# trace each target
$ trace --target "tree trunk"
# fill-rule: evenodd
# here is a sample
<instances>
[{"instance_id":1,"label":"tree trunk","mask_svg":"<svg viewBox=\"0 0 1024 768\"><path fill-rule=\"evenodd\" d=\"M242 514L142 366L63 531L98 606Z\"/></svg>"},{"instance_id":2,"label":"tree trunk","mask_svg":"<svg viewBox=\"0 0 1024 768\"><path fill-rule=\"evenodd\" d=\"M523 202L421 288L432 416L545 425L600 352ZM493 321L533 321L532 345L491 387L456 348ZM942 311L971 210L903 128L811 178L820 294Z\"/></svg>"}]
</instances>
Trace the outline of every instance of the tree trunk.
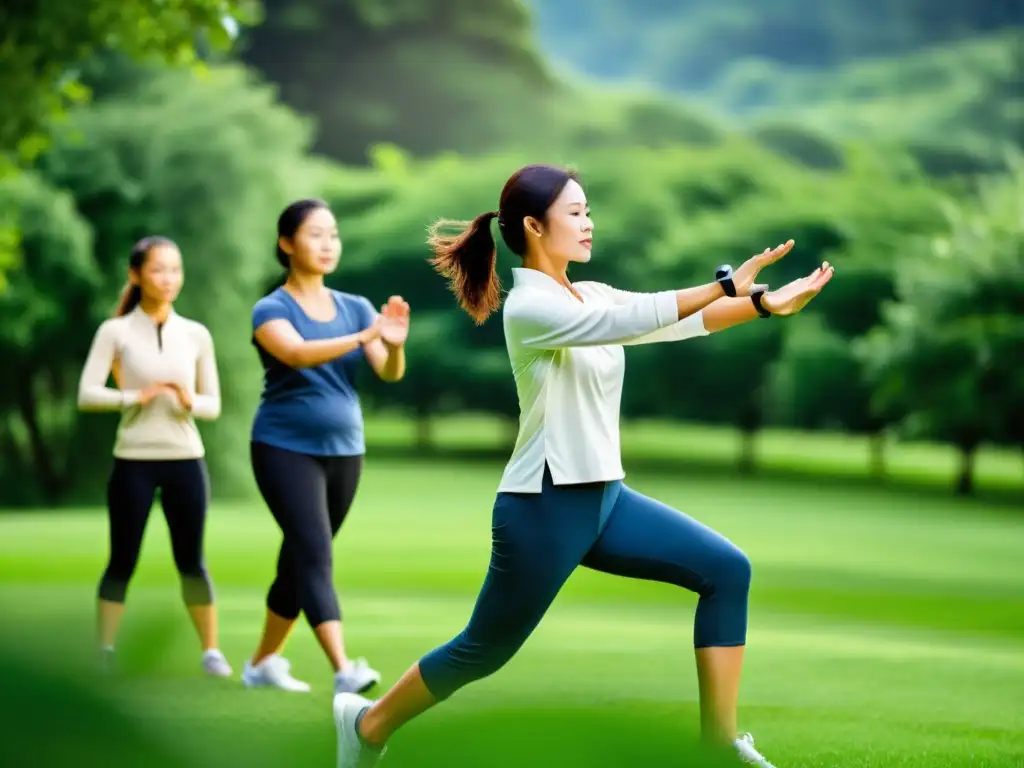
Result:
<instances>
[{"instance_id":1,"label":"tree trunk","mask_svg":"<svg viewBox=\"0 0 1024 768\"><path fill-rule=\"evenodd\" d=\"M60 478L65 491L69 492L75 488L76 472L77 468L73 446L75 435L75 429L74 424L77 411L77 393L70 391L69 384L72 378L66 368L54 368L51 373L50 390L49 396L51 402L60 404L59 408L65 413L69 412L68 427L61 430L59 444L52 451L59 459L59 466L55 466L55 472ZM58 463L55 457L55 465Z\"/></svg>"},{"instance_id":2,"label":"tree trunk","mask_svg":"<svg viewBox=\"0 0 1024 768\"><path fill-rule=\"evenodd\" d=\"M416 412L415 431L415 446L417 451L428 453L432 451L434 447L434 437L433 420L429 409L425 408L417 408Z\"/></svg>"},{"instance_id":3,"label":"tree trunk","mask_svg":"<svg viewBox=\"0 0 1024 768\"><path fill-rule=\"evenodd\" d=\"M750 393L744 405L740 407L736 423L741 432L741 445L738 469L741 474L749 475L754 473L756 462L756 437L764 423L763 399L760 385L755 392Z\"/></svg>"},{"instance_id":4,"label":"tree trunk","mask_svg":"<svg viewBox=\"0 0 1024 768\"><path fill-rule=\"evenodd\" d=\"M31 453L36 475L43 498L49 502L56 501L65 490L63 479L58 474L52 454L43 434L39 421L38 406L33 385L34 377L30 375L23 375L18 382L18 404L19 414L25 426L29 436Z\"/></svg>"},{"instance_id":5,"label":"tree trunk","mask_svg":"<svg viewBox=\"0 0 1024 768\"><path fill-rule=\"evenodd\" d=\"M886 477L886 434L882 429L871 434L869 438L870 464L870 474L873 479L882 480Z\"/></svg>"},{"instance_id":6,"label":"tree trunk","mask_svg":"<svg viewBox=\"0 0 1024 768\"><path fill-rule=\"evenodd\" d=\"M756 437L757 431L753 429L745 428L741 430L741 447L738 467L741 474L749 475L754 473L756 461Z\"/></svg>"},{"instance_id":7,"label":"tree trunk","mask_svg":"<svg viewBox=\"0 0 1024 768\"><path fill-rule=\"evenodd\" d=\"M964 496L969 496L973 494L974 490L974 468L977 443L972 441L961 445L961 464L959 476L956 485L956 494Z\"/></svg>"},{"instance_id":8,"label":"tree trunk","mask_svg":"<svg viewBox=\"0 0 1024 768\"><path fill-rule=\"evenodd\" d=\"M5 479L17 477L24 471L24 463L21 451L7 423L0 423L0 455L3 459L4 472L0 472L0 478Z\"/></svg>"},{"instance_id":9,"label":"tree trunk","mask_svg":"<svg viewBox=\"0 0 1024 768\"><path fill-rule=\"evenodd\" d=\"M0 419L0 484L0 515L4 507L11 505L20 505L26 501L28 494L18 485L26 475L25 462L23 452L10 430L9 424L4 420ZM18 418L12 414L11 418Z\"/></svg>"}]
</instances>

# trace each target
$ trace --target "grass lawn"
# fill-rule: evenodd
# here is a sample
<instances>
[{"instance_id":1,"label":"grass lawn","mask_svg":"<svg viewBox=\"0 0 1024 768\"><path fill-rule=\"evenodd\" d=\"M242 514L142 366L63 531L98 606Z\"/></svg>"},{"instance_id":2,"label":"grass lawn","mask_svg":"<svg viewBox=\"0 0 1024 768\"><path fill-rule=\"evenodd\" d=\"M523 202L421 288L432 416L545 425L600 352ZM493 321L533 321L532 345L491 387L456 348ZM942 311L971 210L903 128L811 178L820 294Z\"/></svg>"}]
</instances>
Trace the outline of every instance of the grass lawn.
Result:
<instances>
[{"instance_id":1,"label":"grass lawn","mask_svg":"<svg viewBox=\"0 0 1024 768\"><path fill-rule=\"evenodd\" d=\"M987 503L845 486L636 473L627 480L639 490L666 501L722 531L747 551L754 563L754 587L740 721L778 768L1007 768L1024 764L1024 518ZM0 742L0 765L126 764L210 766L332 766L334 743L329 670L304 622L286 648L296 676L314 684L310 695L244 690L238 681L205 681L198 671L198 652L177 593L166 530L158 510L152 517L121 636L121 676L102 680L90 672L94 589L106 555L105 519L98 509L0 515L0 607L3 611L2 701L7 728ZM580 571L571 580L540 628L510 665L409 726L393 740L386 766L696 766L691 747L698 721L691 641L694 596L679 589ZM421 654L463 628L489 557L489 513L500 465L370 460L355 509L336 545L336 570L351 655L366 655L390 684ZM238 672L260 629L265 591L272 577L279 535L264 507L218 504L209 522L207 556L221 606L222 646Z\"/></svg>"},{"instance_id":2,"label":"grass lawn","mask_svg":"<svg viewBox=\"0 0 1024 768\"><path fill-rule=\"evenodd\" d=\"M760 474L798 478L824 478L839 481L877 481L871 477L871 443L867 436L821 431L815 432L769 427L758 432L755 438L756 467ZM734 473L741 449L740 431L721 425L626 420L621 426L622 450L627 463L673 467L684 466L692 470ZM905 487L952 490L962 462L959 452L952 445L902 440L890 436L885 443L886 482ZM460 413L435 419L431 430L438 450L479 451L506 457L510 449L508 423L487 415ZM974 462L977 491L1024 503L1024 453L1011 447L983 445L977 453ZM371 447L409 450L417 427L411 419L395 414L373 413L367 417L367 439Z\"/></svg>"}]
</instances>

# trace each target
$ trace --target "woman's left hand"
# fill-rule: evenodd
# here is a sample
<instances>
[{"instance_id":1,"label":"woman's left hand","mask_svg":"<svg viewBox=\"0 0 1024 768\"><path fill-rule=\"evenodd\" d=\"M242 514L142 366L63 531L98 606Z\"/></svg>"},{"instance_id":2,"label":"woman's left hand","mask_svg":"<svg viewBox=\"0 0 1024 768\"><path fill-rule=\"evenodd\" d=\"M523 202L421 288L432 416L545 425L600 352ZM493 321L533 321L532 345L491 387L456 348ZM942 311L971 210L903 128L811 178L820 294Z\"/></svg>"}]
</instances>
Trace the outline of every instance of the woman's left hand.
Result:
<instances>
[{"instance_id":1,"label":"woman's left hand","mask_svg":"<svg viewBox=\"0 0 1024 768\"><path fill-rule=\"evenodd\" d=\"M795 314L803 309L822 289L829 282L833 275L834 269L828 262L824 263L808 276L793 281L775 290L764 293L762 300L762 306L774 315L787 316Z\"/></svg>"},{"instance_id":2,"label":"woman's left hand","mask_svg":"<svg viewBox=\"0 0 1024 768\"><path fill-rule=\"evenodd\" d=\"M175 394L179 404L182 409L187 412L191 412L193 405L193 400L191 394L186 388L174 383L167 383L166 386L170 388Z\"/></svg>"},{"instance_id":3,"label":"woman's left hand","mask_svg":"<svg viewBox=\"0 0 1024 768\"><path fill-rule=\"evenodd\" d=\"M404 345L408 336L410 312L409 304L399 296L391 296L387 304L382 306L381 311L380 337L388 346L397 347Z\"/></svg>"}]
</instances>

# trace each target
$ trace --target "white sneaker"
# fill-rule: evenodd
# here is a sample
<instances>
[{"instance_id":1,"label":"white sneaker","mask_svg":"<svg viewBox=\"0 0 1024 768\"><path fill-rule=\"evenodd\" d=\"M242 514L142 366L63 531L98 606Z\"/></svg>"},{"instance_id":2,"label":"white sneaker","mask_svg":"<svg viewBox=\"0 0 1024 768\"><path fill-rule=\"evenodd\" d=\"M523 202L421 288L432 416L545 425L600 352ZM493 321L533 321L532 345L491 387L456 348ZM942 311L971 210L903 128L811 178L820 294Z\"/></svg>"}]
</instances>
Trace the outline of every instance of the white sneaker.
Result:
<instances>
[{"instance_id":1,"label":"white sneaker","mask_svg":"<svg viewBox=\"0 0 1024 768\"><path fill-rule=\"evenodd\" d=\"M774 768L776 767L755 749L753 736L748 733L744 733L733 742L740 760L745 763L751 765L758 766L758 768Z\"/></svg>"},{"instance_id":2,"label":"white sneaker","mask_svg":"<svg viewBox=\"0 0 1024 768\"><path fill-rule=\"evenodd\" d=\"M309 684L295 679L290 675L290 662L275 654L264 659L258 664L254 666L247 660L242 676L243 684L247 687L253 687L268 686L291 692L308 692L312 689Z\"/></svg>"},{"instance_id":3,"label":"white sneaker","mask_svg":"<svg viewBox=\"0 0 1024 768\"><path fill-rule=\"evenodd\" d=\"M378 751L365 744L358 734L356 723L361 712L372 705L372 701L353 693L337 693L333 701L333 712L337 734L337 768L370 768L376 765L385 752L386 747Z\"/></svg>"},{"instance_id":4,"label":"white sneaker","mask_svg":"<svg viewBox=\"0 0 1024 768\"><path fill-rule=\"evenodd\" d=\"M233 672L232 668L221 651L217 649L211 649L203 653L202 660L202 668L207 675L226 678L231 676Z\"/></svg>"},{"instance_id":5,"label":"white sneaker","mask_svg":"<svg viewBox=\"0 0 1024 768\"><path fill-rule=\"evenodd\" d=\"M381 679L380 673L369 666L367 661L363 658L350 660L348 665L334 675L335 693L363 693L379 683Z\"/></svg>"}]
</instances>

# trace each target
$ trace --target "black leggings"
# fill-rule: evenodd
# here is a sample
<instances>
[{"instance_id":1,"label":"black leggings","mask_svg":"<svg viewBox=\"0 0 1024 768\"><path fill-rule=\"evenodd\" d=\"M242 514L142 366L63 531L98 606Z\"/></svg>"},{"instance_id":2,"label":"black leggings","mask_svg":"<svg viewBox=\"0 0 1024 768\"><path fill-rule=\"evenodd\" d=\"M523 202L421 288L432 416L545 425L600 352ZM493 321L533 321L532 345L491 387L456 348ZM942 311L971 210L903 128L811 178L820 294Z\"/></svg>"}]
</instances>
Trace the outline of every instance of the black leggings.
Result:
<instances>
[{"instance_id":1,"label":"black leggings","mask_svg":"<svg viewBox=\"0 0 1024 768\"><path fill-rule=\"evenodd\" d=\"M341 618L339 602L333 585L332 566L332 542L347 515L355 496L362 468L363 456L314 456L295 452L258 442L251 442L251 455L254 474L261 493L284 536L278 559L276 578L268 592L267 607L274 613L286 619L297 619L301 610L312 627Z\"/></svg>"},{"instance_id":2,"label":"black leggings","mask_svg":"<svg viewBox=\"0 0 1024 768\"><path fill-rule=\"evenodd\" d=\"M125 600L128 586L137 563L149 514L158 490L170 534L174 562L181 576L183 597L188 605L207 605L213 603L213 588L202 558L204 528L209 496L209 482L204 459L152 461L116 459L108 483L110 558L99 585L99 599L122 604Z\"/></svg>"}]
</instances>

